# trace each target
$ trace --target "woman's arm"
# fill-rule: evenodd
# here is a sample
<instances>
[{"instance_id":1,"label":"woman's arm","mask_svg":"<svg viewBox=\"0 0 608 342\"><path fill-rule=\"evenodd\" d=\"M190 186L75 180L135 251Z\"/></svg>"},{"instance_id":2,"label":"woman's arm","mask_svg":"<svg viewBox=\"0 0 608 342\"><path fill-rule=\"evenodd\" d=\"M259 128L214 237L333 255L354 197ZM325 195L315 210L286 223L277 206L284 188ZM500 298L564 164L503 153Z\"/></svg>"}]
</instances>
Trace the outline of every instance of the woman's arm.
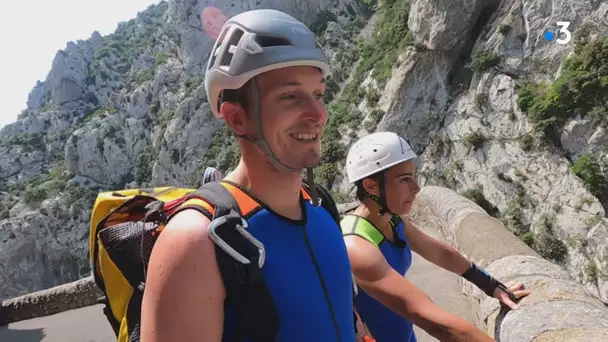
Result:
<instances>
[{"instance_id":1,"label":"woman's arm","mask_svg":"<svg viewBox=\"0 0 608 342\"><path fill-rule=\"evenodd\" d=\"M354 274L358 285L374 298L393 311L410 321L441 341L459 341L484 342L495 341L471 323L443 310L438 306L422 291L391 267L377 247L357 236L346 236L345 241Z\"/></svg>"},{"instance_id":2,"label":"woman's arm","mask_svg":"<svg viewBox=\"0 0 608 342\"><path fill-rule=\"evenodd\" d=\"M463 277L477 286L488 295L496 298L502 303L515 310L519 307L515 302L531 293L525 288L523 284L517 284L508 288L468 260L454 247L444 242L434 238L423 232L412 222L402 217L405 225L405 234L411 246L412 250L427 260L445 269Z\"/></svg>"},{"instance_id":3,"label":"woman's arm","mask_svg":"<svg viewBox=\"0 0 608 342\"><path fill-rule=\"evenodd\" d=\"M405 234L411 246L412 250L427 260L441 267L458 275L461 275L471 267L472 263L462 256L458 250L446 243L430 236L419 229L414 223L409 220L404 219L405 229Z\"/></svg>"}]
</instances>

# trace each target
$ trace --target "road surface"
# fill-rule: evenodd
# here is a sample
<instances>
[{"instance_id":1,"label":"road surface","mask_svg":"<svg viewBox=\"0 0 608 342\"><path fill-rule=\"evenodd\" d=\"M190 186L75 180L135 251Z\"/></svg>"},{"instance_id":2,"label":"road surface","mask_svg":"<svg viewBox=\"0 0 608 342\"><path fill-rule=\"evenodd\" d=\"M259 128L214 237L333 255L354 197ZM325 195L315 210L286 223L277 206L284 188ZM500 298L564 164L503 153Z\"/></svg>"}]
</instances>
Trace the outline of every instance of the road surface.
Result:
<instances>
[{"instance_id":1,"label":"road surface","mask_svg":"<svg viewBox=\"0 0 608 342\"><path fill-rule=\"evenodd\" d=\"M0 327L0 341L5 342L106 342L117 341L114 333L102 312L103 305L96 305L68 311L49 316L43 317L12 323L5 327Z\"/></svg>"},{"instance_id":2,"label":"road surface","mask_svg":"<svg viewBox=\"0 0 608 342\"><path fill-rule=\"evenodd\" d=\"M471 309L471 305L467 298L463 295L456 275L445 270L427 261L414 252L412 266L406 277L427 294L438 305L445 310L462 318L470 322L474 322L475 317ZM431 342L437 340L416 326L415 330L418 342ZM433 227L420 224L419 227L426 233L438 239L445 240L440 234L438 230Z\"/></svg>"},{"instance_id":3,"label":"road surface","mask_svg":"<svg viewBox=\"0 0 608 342\"><path fill-rule=\"evenodd\" d=\"M0 327L0 341L5 342L103 342L116 341L112 330L102 312L102 305L95 305L44 317L13 323L5 327ZM439 305L446 310L472 322L473 318L468 300L462 295L456 276L431 264L414 253L414 259L412 267L407 277L414 283L422 289ZM437 341L416 327L416 332L419 342ZM434 227L420 226L426 233L441 239L439 232Z\"/></svg>"}]
</instances>

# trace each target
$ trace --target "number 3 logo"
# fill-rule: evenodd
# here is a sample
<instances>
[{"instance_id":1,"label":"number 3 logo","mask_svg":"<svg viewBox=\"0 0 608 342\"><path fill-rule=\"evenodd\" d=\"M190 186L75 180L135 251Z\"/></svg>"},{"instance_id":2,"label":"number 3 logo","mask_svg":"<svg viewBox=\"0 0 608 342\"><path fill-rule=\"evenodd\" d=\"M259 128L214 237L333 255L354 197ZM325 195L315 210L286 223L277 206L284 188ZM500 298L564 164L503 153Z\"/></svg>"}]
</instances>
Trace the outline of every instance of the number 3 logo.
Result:
<instances>
[{"instance_id":1,"label":"number 3 logo","mask_svg":"<svg viewBox=\"0 0 608 342\"><path fill-rule=\"evenodd\" d=\"M571 33L568 29L571 23L568 21L559 21L556 23L559 28L558 32L558 37L555 41L559 44L564 45L570 42L572 37ZM559 34L560 33L564 34L563 35L563 39L561 34Z\"/></svg>"}]
</instances>

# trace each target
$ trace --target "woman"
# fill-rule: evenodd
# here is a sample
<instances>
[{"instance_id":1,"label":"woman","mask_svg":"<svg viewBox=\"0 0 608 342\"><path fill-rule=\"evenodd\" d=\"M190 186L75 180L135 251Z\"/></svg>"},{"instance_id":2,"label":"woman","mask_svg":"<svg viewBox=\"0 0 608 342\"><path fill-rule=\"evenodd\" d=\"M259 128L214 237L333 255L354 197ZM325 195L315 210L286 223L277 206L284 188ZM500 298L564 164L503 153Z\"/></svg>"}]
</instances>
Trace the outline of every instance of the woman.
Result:
<instances>
[{"instance_id":1,"label":"woman","mask_svg":"<svg viewBox=\"0 0 608 342\"><path fill-rule=\"evenodd\" d=\"M475 284L487 294L495 297L511 308L518 308L514 301L529 294L521 283L509 289L460 254L455 248L424 233L405 217L411 210L413 202L420 189L416 181L416 167L413 161L416 155L405 139L392 132L377 132L362 138L350 148L347 158L347 174L350 184L354 182L360 204L354 211L343 218L341 225L353 271L360 290L356 300L357 311L374 339L379 342L416 342L413 325L417 325L441 341L494 341L472 324L441 309L423 292L404 277L411 264L413 251L435 264L461 276Z\"/></svg>"}]
</instances>

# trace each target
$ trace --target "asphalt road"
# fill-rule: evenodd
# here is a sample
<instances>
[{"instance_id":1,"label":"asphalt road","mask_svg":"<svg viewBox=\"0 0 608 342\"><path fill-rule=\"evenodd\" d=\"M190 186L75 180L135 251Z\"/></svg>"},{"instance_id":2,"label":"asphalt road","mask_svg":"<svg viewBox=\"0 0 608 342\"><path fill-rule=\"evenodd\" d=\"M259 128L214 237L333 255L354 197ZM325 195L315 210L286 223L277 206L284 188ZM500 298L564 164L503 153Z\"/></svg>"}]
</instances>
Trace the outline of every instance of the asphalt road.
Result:
<instances>
[{"instance_id":1,"label":"asphalt road","mask_svg":"<svg viewBox=\"0 0 608 342\"><path fill-rule=\"evenodd\" d=\"M467 298L463 295L456 275L437 266L427 261L415 253L413 253L413 260L411 268L406 277L427 294L438 305L445 310L470 322L474 322L474 315L472 312L470 303ZM418 327L414 327L418 342L431 342L437 340ZM419 227L426 233L438 239L443 239L438 230L433 227L420 225Z\"/></svg>"},{"instance_id":2,"label":"asphalt road","mask_svg":"<svg viewBox=\"0 0 608 342\"><path fill-rule=\"evenodd\" d=\"M5 327L0 327L0 341L5 342L105 342L117 341L114 333L102 312L103 305L96 305L68 311L49 316L43 317L12 323Z\"/></svg>"},{"instance_id":3,"label":"asphalt road","mask_svg":"<svg viewBox=\"0 0 608 342\"><path fill-rule=\"evenodd\" d=\"M101 305L87 307L68 311L45 317L12 323L5 327L0 327L0 342L103 342L116 341L114 334L102 311ZM462 295L456 276L428 262L415 254L411 270L408 274L407 278L424 290L436 303L446 310L468 320L473 321L470 305L466 298ZM436 340L420 329L416 328L416 332L419 342L430 342ZM439 232L434 227L426 226L420 226L428 234L440 238Z\"/></svg>"}]
</instances>

